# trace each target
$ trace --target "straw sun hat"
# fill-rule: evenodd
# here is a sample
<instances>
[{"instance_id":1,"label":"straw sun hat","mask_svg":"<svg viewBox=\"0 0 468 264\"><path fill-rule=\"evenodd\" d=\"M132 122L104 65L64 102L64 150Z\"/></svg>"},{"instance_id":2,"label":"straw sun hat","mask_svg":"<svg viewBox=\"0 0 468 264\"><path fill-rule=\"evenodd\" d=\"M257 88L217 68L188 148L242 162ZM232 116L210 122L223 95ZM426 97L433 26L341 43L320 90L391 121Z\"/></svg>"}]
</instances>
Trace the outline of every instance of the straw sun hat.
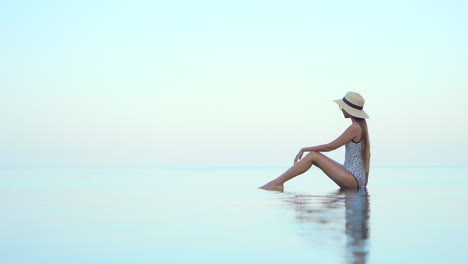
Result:
<instances>
[{"instance_id":1,"label":"straw sun hat","mask_svg":"<svg viewBox=\"0 0 468 264\"><path fill-rule=\"evenodd\" d=\"M365 118L365 119L369 118L368 114L363 110L363 108L365 101L363 97L358 93L354 92L348 92L343 98L343 99L334 100L339 106L343 108L346 112L352 116L360 118Z\"/></svg>"}]
</instances>

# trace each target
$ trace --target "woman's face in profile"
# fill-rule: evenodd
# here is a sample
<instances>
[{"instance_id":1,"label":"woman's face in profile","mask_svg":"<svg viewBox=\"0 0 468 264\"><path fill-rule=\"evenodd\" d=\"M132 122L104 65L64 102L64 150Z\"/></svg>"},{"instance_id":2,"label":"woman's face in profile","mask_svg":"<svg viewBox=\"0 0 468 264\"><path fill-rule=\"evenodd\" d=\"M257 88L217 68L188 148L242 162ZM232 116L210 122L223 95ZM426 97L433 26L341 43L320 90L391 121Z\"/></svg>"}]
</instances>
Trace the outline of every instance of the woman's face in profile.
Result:
<instances>
[{"instance_id":1,"label":"woman's face in profile","mask_svg":"<svg viewBox=\"0 0 468 264\"><path fill-rule=\"evenodd\" d=\"M344 116L344 118L350 118L350 116L344 109L340 108Z\"/></svg>"}]
</instances>

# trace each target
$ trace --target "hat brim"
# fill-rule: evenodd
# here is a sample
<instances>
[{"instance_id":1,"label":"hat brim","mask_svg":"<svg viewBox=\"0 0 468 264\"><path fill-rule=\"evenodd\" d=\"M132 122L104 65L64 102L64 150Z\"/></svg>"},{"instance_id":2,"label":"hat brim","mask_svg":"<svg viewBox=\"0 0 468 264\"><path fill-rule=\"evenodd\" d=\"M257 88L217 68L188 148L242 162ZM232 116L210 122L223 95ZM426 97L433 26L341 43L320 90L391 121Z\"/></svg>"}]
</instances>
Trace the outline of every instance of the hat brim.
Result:
<instances>
[{"instance_id":1,"label":"hat brim","mask_svg":"<svg viewBox=\"0 0 468 264\"><path fill-rule=\"evenodd\" d=\"M347 104L341 99L340 99L332 101L336 103L341 107L349 114L354 117L367 119L369 118L368 114L363 110L361 110L353 108Z\"/></svg>"}]
</instances>

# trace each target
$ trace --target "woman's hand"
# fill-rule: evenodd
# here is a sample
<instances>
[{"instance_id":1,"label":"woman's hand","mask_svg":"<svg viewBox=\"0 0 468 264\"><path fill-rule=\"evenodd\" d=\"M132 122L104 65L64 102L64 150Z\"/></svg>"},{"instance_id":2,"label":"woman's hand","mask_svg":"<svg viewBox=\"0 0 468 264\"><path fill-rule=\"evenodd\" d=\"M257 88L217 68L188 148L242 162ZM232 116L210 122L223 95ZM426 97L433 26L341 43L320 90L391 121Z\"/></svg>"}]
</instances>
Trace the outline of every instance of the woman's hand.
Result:
<instances>
[{"instance_id":1,"label":"woman's hand","mask_svg":"<svg viewBox=\"0 0 468 264\"><path fill-rule=\"evenodd\" d=\"M294 164L296 164L302 157L304 153L304 151L302 148L296 156L294 160Z\"/></svg>"}]
</instances>

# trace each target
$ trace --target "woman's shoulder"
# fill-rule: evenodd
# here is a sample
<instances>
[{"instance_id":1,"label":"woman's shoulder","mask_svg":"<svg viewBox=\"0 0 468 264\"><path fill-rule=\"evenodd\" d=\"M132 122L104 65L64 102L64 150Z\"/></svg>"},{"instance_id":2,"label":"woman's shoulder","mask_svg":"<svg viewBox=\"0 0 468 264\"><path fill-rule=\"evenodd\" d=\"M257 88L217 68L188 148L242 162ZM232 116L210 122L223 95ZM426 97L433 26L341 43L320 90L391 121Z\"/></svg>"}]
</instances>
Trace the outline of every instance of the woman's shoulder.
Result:
<instances>
[{"instance_id":1,"label":"woman's shoulder","mask_svg":"<svg viewBox=\"0 0 468 264\"><path fill-rule=\"evenodd\" d=\"M349 130L362 131L362 130L361 126L357 123L355 123L351 124L348 128Z\"/></svg>"},{"instance_id":2,"label":"woman's shoulder","mask_svg":"<svg viewBox=\"0 0 468 264\"><path fill-rule=\"evenodd\" d=\"M362 128L359 124L355 123L352 123L348 128L349 131L351 132L356 136L351 140L356 143L361 141L362 137L362 132L363 134Z\"/></svg>"}]
</instances>

